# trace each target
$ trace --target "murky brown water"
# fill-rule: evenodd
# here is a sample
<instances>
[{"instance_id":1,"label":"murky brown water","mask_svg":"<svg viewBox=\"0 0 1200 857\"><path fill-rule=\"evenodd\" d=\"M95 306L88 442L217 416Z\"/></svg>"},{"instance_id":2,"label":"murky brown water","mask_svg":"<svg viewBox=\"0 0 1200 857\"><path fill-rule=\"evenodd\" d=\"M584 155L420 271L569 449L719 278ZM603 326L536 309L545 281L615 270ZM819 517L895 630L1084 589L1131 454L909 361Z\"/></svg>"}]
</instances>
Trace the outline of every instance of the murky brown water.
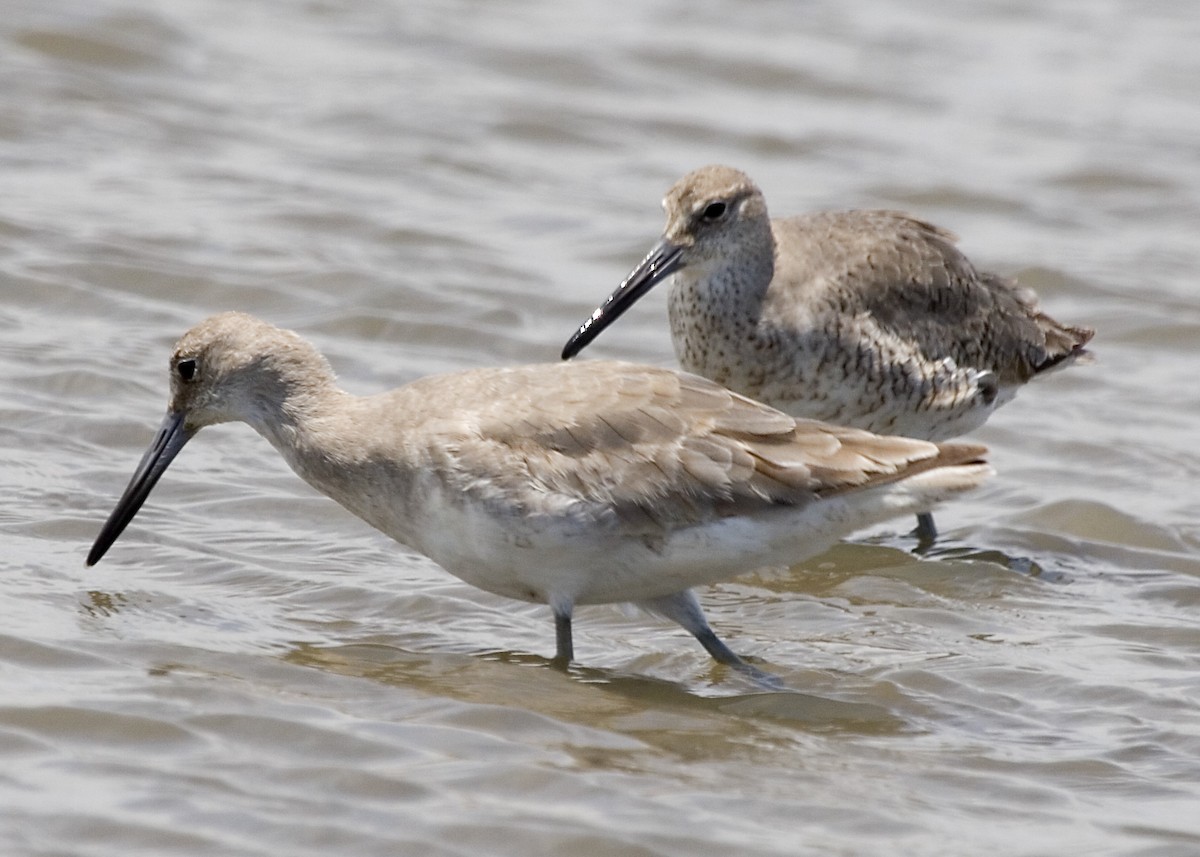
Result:
<instances>
[{"instance_id":1,"label":"murky brown water","mask_svg":"<svg viewBox=\"0 0 1200 857\"><path fill-rule=\"evenodd\" d=\"M1188 3L936 2L905 11L890 3L477 2L218 0L10 0L0 21L0 463L7 499L0 507L0 851L15 855L243 854L910 855L1200 854L1200 458L1200 303L1194 297L1200 261L1200 18ZM1037 287L1054 316L1096 326L1099 365L1063 373L1024 392L981 432L1000 474L988 489L938 515L947 537L923 560L910 554L906 519L781 575L753 575L703 594L715 627L802 692L766 695L746 688L675 627L608 608L582 609L576 629L580 668L565 676L546 668L554 637L547 611L477 593L313 495L247 427L212 429L188 448L105 563L86 570L82 558L158 423L164 404L166 349L183 330L214 310L246 309L315 339L353 391L375 391L435 370L555 358L565 338L659 233L659 196L682 172L714 160L749 170L779 215L822 206L903 207L956 230L974 259ZM594 354L672 363L662 292L646 300L594 345Z\"/></svg>"}]
</instances>

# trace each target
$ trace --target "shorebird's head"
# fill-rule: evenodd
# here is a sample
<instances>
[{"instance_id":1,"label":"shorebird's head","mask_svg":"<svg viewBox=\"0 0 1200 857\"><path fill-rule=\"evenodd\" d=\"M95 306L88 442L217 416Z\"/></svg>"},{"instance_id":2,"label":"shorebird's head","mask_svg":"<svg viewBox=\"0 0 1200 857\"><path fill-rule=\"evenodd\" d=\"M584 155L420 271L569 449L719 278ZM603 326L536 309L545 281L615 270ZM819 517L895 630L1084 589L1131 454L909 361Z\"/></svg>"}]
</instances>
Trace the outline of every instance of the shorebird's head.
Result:
<instances>
[{"instance_id":1,"label":"shorebird's head","mask_svg":"<svg viewBox=\"0 0 1200 857\"><path fill-rule=\"evenodd\" d=\"M702 168L685 176L668 191L662 203L667 218L662 241L680 249L679 267L697 267L713 261L734 257L746 247L757 247L765 235L769 241L770 232L769 219L764 198L756 184L744 173L730 167L715 165Z\"/></svg>"},{"instance_id":2,"label":"shorebird's head","mask_svg":"<svg viewBox=\"0 0 1200 857\"><path fill-rule=\"evenodd\" d=\"M764 198L756 184L745 174L731 167L711 165L683 176L668 192L662 202L666 217L666 226L662 237L638 265L575 333L562 350L563 360L573 357L653 287L686 267L703 277L705 271L747 253L772 255L773 251L770 222Z\"/></svg>"},{"instance_id":3,"label":"shorebird's head","mask_svg":"<svg viewBox=\"0 0 1200 857\"><path fill-rule=\"evenodd\" d=\"M169 362L170 384L169 412L184 415L186 427L193 433L204 426L240 420L255 425L276 417L280 406L291 397L332 380L332 371L327 362L313 346L293 331L282 329L245 313L227 312L209 317L183 335L174 348Z\"/></svg>"},{"instance_id":4,"label":"shorebird's head","mask_svg":"<svg viewBox=\"0 0 1200 857\"><path fill-rule=\"evenodd\" d=\"M187 332L176 344L169 362L170 390L167 414L115 508L99 534L87 558L88 566L98 562L139 510L160 477L191 438L204 426L241 420L257 427L279 418L288 400L332 381L332 372L323 357L301 337L245 314L230 312L210 317Z\"/></svg>"}]
</instances>

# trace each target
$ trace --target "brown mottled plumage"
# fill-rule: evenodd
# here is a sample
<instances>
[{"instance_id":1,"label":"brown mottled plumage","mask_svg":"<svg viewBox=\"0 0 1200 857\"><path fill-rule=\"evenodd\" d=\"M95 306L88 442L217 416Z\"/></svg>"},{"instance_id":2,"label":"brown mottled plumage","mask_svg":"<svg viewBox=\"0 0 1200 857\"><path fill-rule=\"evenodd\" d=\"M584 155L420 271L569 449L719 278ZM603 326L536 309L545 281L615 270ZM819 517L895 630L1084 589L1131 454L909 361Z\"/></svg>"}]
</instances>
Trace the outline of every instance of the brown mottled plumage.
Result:
<instances>
[{"instance_id":1,"label":"brown mottled plumage","mask_svg":"<svg viewBox=\"0 0 1200 857\"><path fill-rule=\"evenodd\" d=\"M753 673L714 636L689 589L768 564L797 562L858 527L916 510L976 485L990 472L980 447L887 437L793 418L693 375L624 363L602 362L480 369L422 379L389 392L360 398L341 390L327 361L298 335L242 314L226 313L204 321L180 339L170 360L171 390L167 418L87 559L97 562L127 525L175 455L202 426L244 420L270 441L301 477L376 528L425 554L468 583L508 597L550 604L555 612L560 662L572 658L570 619L574 604L634 601L673 619L693 633L716 658Z\"/></svg>"},{"instance_id":2,"label":"brown mottled plumage","mask_svg":"<svg viewBox=\"0 0 1200 857\"><path fill-rule=\"evenodd\" d=\"M976 429L1023 384L1039 374L1083 357L1093 330L1059 324L1039 309L1035 294L998 275L979 272L955 246L952 233L901 213L890 211L830 211L771 221L762 192L745 174L728 167L710 166L689 174L672 187L662 202L668 219L662 240L569 341L562 356L572 357L653 285L673 275L669 312L673 343L682 367L788 413L887 434L941 440Z\"/></svg>"}]
</instances>

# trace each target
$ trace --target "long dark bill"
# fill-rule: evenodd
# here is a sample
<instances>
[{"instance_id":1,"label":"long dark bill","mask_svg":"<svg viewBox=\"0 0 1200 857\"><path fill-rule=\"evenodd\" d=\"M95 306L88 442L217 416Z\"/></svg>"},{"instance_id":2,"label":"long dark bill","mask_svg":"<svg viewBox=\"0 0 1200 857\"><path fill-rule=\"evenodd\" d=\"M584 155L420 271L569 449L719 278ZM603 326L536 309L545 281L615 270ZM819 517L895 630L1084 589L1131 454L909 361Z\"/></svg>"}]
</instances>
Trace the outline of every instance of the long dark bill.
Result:
<instances>
[{"instance_id":1,"label":"long dark bill","mask_svg":"<svg viewBox=\"0 0 1200 857\"><path fill-rule=\"evenodd\" d=\"M87 565L91 566L100 560L134 517L163 473L194 433L185 428L184 414L168 412L156 436L144 455L128 485L96 539L87 557Z\"/></svg>"},{"instance_id":2,"label":"long dark bill","mask_svg":"<svg viewBox=\"0 0 1200 857\"><path fill-rule=\"evenodd\" d=\"M591 315L569 340L562 351L562 360L570 359L577 354L655 285L672 274L680 267L681 248L665 239L660 241L616 289Z\"/></svg>"}]
</instances>

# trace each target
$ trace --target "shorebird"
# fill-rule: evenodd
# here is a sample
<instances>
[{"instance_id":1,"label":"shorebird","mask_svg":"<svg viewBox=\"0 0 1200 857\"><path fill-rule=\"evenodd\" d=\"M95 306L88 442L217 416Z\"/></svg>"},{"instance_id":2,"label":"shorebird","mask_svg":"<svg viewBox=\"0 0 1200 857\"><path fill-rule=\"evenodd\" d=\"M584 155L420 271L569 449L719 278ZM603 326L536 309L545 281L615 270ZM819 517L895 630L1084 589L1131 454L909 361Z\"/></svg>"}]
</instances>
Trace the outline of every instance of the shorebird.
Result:
<instances>
[{"instance_id":1,"label":"shorebird","mask_svg":"<svg viewBox=\"0 0 1200 857\"><path fill-rule=\"evenodd\" d=\"M726 166L708 166L684 176L665 195L666 226L661 240L567 342L561 357L571 359L658 282L674 277L667 304L674 348L681 367L790 414L883 433L939 441L977 429L1027 381L1084 357L1093 329L1060 324L1040 310L1036 294L999 275L978 271L956 247L953 233L894 210L826 211L771 221L762 192L746 174ZM925 544L937 537L931 513L918 513L917 537Z\"/></svg>"},{"instance_id":2,"label":"shorebird","mask_svg":"<svg viewBox=\"0 0 1200 857\"><path fill-rule=\"evenodd\" d=\"M895 438L793 418L691 374L620 362L587 362L480 369L424 378L392 391L361 397L342 391L326 358L299 335L244 314L226 312L203 321L180 339L170 357L170 402L163 423L87 557L89 566L99 561L132 519L170 463L201 427L242 420L270 442L302 479L390 537L424 554L467 583L501 596L550 605L555 621L557 666L574 660L571 622L574 605L632 601L685 627L716 660L756 676L760 671L741 660L712 632L690 587L717 582L766 565L791 564L819 552L852 530L929 505L977 485L991 472L980 446Z\"/></svg>"}]
</instances>

